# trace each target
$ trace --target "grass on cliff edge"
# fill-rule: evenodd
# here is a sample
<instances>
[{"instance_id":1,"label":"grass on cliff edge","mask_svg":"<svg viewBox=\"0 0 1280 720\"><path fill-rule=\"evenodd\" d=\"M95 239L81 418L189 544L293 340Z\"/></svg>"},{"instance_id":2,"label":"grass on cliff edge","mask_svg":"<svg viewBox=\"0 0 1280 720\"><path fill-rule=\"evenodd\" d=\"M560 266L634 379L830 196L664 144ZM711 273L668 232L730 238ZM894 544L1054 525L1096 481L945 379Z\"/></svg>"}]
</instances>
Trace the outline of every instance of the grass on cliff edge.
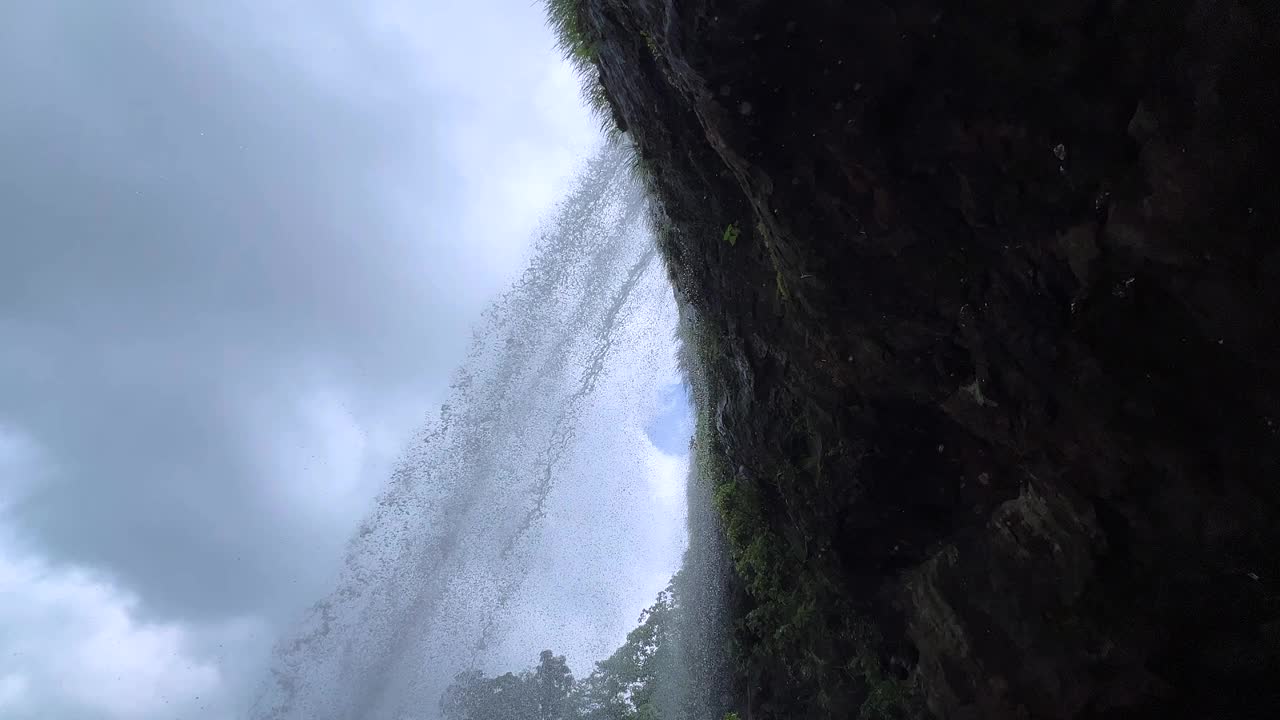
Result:
<instances>
[{"instance_id":1,"label":"grass on cliff edge","mask_svg":"<svg viewBox=\"0 0 1280 720\"><path fill-rule=\"evenodd\" d=\"M577 66L589 65L594 58L594 47L586 38L583 25L583 0L547 0L547 13L549 22L558 39L558 46Z\"/></svg>"},{"instance_id":2,"label":"grass on cliff edge","mask_svg":"<svg viewBox=\"0 0 1280 720\"><path fill-rule=\"evenodd\" d=\"M546 0L546 6L548 22L557 38L557 46L572 63L580 78L582 95L588 106L601 122L606 134L613 134L616 129L612 120L610 106L602 85L596 63L597 53L596 45L587 33L584 15L584 0Z\"/></svg>"}]
</instances>

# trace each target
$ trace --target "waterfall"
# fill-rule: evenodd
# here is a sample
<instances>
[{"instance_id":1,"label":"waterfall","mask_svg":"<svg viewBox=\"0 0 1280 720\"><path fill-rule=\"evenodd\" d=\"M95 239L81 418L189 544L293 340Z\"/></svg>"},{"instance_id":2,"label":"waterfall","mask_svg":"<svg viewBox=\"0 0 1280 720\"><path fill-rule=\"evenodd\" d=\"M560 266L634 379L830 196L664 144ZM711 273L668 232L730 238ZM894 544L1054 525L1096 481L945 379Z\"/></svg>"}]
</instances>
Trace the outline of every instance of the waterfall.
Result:
<instances>
[{"instance_id":1,"label":"waterfall","mask_svg":"<svg viewBox=\"0 0 1280 720\"><path fill-rule=\"evenodd\" d=\"M388 720L437 717L440 694L460 670L524 666L544 646L566 653L584 671L611 650L634 617L627 597L639 581L660 589L674 568L684 542L682 517L675 519L676 533L658 531L683 512L683 489L672 507L655 506L646 483L655 454L642 429L645 418L656 413L661 388L677 377L674 354L676 307L647 224L646 202L630 171L630 149L611 143L592 161L544 231L529 268L483 317L440 415L418 435L349 546L338 585L276 649L270 678L254 706L254 718Z\"/></svg>"}]
</instances>

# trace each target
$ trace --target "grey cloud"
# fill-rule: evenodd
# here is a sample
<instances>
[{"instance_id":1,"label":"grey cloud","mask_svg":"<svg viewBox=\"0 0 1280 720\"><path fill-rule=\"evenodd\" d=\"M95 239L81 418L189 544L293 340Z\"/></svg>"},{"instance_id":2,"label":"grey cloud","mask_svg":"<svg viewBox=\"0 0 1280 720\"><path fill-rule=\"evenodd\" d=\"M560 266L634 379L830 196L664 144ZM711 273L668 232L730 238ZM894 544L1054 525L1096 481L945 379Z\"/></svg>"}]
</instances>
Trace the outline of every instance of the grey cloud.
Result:
<instances>
[{"instance_id":1,"label":"grey cloud","mask_svg":"<svg viewBox=\"0 0 1280 720\"><path fill-rule=\"evenodd\" d=\"M407 39L353 13L361 4L261 2L32 2L7 3L0 31L0 418L34 439L53 464L49 477L15 507L11 520L51 558L99 566L139 592L149 610L163 616L219 616L262 611L282 617L324 584L345 535L293 513L270 491L281 464L270 454L292 436L283 425L311 391L341 398L354 418L406 430L408 419L426 414L463 349L469 324L509 271L500 241L461 223L470 198L447 140L460 119L439 105ZM544 35L507 50L518 58L543 57ZM527 116L527 142L539 143L555 130ZM523 97L512 97L497 127L513 128Z\"/></svg>"}]
</instances>

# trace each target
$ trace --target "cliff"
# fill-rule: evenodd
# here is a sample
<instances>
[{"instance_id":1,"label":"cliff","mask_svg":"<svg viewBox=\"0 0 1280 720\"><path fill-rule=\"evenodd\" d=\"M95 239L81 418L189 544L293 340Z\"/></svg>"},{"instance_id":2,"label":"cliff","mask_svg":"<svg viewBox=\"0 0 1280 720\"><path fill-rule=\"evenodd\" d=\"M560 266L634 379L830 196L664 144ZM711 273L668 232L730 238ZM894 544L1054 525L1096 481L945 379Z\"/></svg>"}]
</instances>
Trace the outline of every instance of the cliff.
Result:
<instances>
[{"instance_id":1,"label":"cliff","mask_svg":"<svg viewBox=\"0 0 1280 720\"><path fill-rule=\"evenodd\" d=\"M1280 717L1280 202L1280 4L1259 0L1141 3L1124 0L1042 2L582 0L574 20L612 119L631 138L660 211L661 246L682 302L699 406L699 465L716 495L744 593L737 633L742 717L928 717L953 718Z\"/></svg>"}]
</instances>

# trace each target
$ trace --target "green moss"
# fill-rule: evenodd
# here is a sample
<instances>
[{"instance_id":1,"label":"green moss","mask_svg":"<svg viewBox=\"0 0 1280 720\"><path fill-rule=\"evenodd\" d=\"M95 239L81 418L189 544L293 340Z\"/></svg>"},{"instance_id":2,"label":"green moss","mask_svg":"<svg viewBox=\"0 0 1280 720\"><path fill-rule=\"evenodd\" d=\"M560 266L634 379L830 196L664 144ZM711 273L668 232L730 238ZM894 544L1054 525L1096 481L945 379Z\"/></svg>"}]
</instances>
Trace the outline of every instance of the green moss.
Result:
<instances>
[{"instance_id":1,"label":"green moss","mask_svg":"<svg viewBox=\"0 0 1280 720\"><path fill-rule=\"evenodd\" d=\"M901 684L893 681L883 680L870 686L867 698L860 709L858 717L862 720L895 720L904 716L908 699L908 693Z\"/></svg>"},{"instance_id":2,"label":"green moss","mask_svg":"<svg viewBox=\"0 0 1280 720\"><path fill-rule=\"evenodd\" d=\"M741 231L737 222L733 222L726 226L723 235L723 240L731 246L735 246L740 236Z\"/></svg>"},{"instance_id":3,"label":"green moss","mask_svg":"<svg viewBox=\"0 0 1280 720\"><path fill-rule=\"evenodd\" d=\"M660 53L657 45L653 37L646 32L642 32L641 35L652 55L656 58L660 57Z\"/></svg>"}]
</instances>

